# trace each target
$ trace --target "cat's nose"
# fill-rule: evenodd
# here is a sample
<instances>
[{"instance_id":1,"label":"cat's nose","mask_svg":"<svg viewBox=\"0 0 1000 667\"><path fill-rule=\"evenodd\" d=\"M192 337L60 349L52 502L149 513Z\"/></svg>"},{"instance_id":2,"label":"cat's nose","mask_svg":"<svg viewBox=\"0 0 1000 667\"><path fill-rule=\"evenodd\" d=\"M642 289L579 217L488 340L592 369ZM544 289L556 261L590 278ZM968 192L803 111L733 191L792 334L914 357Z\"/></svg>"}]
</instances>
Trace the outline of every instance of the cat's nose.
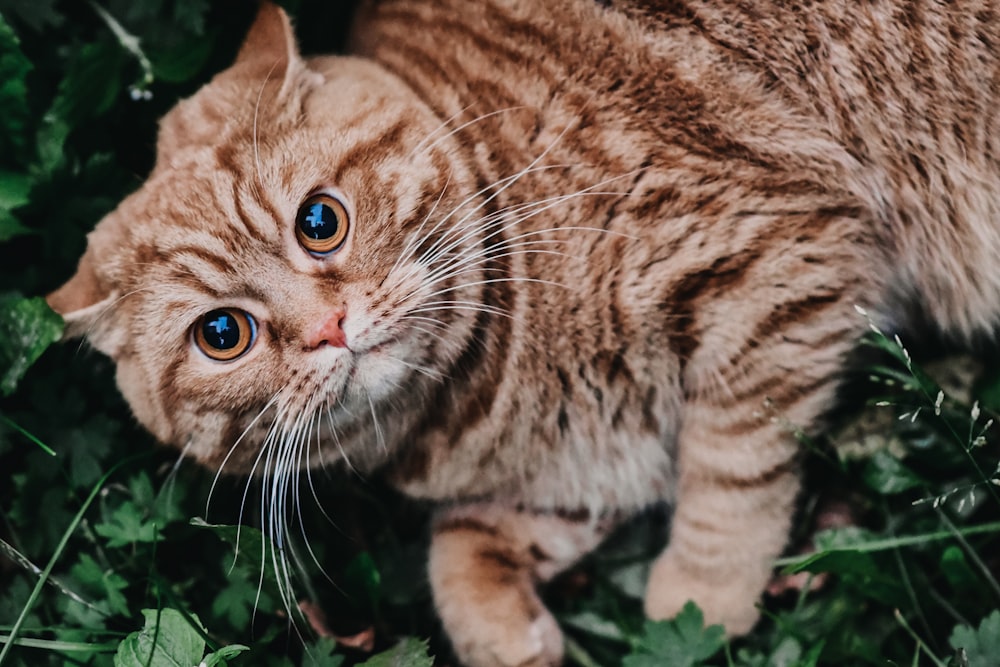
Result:
<instances>
[{"instance_id":1,"label":"cat's nose","mask_svg":"<svg viewBox=\"0 0 1000 667\"><path fill-rule=\"evenodd\" d=\"M343 329L343 323L347 312L342 308L336 308L328 313L324 321L307 336L306 343L309 349L317 349L326 345L337 347L347 347L346 335Z\"/></svg>"}]
</instances>

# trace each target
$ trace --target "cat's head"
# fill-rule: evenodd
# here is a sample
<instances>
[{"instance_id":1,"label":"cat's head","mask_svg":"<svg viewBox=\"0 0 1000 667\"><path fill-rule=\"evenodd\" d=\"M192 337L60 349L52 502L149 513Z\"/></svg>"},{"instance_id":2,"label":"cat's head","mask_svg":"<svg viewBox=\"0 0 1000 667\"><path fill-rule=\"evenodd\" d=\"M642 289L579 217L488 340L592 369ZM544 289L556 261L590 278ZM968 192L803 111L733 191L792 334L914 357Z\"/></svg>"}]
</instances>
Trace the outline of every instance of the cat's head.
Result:
<instances>
[{"instance_id":1,"label":"cat's head","mask_svg":"<svg viewBox=\"0 0 1000 667\"><path fill-rule=\"evenodd\" d=\"M138 420L163 441L184 448L204 464L219 465L237 441L226 470L249 470L269 437L297 441L342 435L377 408L419 402L417 387L444 372L460 351L475 322L475 313L446 304L476 299L482 278L481 240L472 179L442 123L400 80L372 63L352 58L301 58L287 17L279 8L264 4L233 66L172 110L161 123L155 168L146 182L95 227L76 274L48 300L67 322L67 336L82 336L116 361L118 383Z\"/></svg>"}]
</instances>

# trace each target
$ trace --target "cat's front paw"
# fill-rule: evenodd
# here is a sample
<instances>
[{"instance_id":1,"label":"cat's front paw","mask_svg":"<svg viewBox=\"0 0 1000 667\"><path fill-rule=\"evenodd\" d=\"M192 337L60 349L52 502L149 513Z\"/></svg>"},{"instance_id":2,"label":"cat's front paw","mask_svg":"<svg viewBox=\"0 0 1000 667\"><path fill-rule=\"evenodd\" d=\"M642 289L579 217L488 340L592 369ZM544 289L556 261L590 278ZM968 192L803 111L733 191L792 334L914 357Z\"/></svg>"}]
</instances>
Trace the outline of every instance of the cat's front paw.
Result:
<instances>
[{"instance_id":1,"label":"cat's front paw","mask_svg":"<svg viewBox=\"0 0 1000 667\"><path fill-rule=\"evenodd\" d=\"M718 572L711 576L699 568L686 567L680 558L673 555L669 549L654 562L650 574L645 601L645 611L648 617L655 620L674 618L689 600L694 601L703 612L706 625L722 624L729 636L743 635L750 631L756 623L760 615L757 605L762 590L767 580L767 572Z\"/></svg>"},{"instance_id":2,"label":"cat's front paw","mask_svg":"<svg viewBox=\"0 0 1000 667\"><path fill-rule=\"evenodd\" d=\"M557 667L563 664L563 643L562 634L552 616L546 611L533 620L491 617L491 613L471 613L467 610L460 618L452 617L446 626L456 654L466 667Z\"/></svg>"},{"instance_id":3,"label":"cat's front paw","mask_svg":"<svg viewBox=\"0 0 1000 667\"><path fill-rule=\"evenodd\" d=\"M529 566L501 544L491 543L492 533L472 530L449 530L436 533L432 546L429 571L436 606L457 657L465 667L556 667L562 664L563 650L562 634L555 620L537 595Z\"/></svg>"}]
</instances>

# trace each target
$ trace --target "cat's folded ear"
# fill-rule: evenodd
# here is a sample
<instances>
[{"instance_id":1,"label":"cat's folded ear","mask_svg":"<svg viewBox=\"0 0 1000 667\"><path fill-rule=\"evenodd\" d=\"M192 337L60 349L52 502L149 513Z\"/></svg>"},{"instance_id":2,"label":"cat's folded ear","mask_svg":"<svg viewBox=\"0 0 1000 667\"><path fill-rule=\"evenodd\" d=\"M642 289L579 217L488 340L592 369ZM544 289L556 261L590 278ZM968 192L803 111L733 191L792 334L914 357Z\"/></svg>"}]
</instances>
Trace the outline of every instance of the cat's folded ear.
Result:
<instances>
[{"instance_id":1,"label":"cat's folded ear","mask_svg":"<svg viewBox=\"0 0 1000 667\"><path fill-rule=\"evenodd\" d=\"M100 236L96 230L88 238L88 246L78 265L77 271L63 286L46 296L47 304L64 319L66 326L63 339L86 336L92 346L114 359L121 348L121 332L110 326L113 308L119 297L118 292L108 285L108 280L100 275L97 256L100 250Z\"/></svg>"},{"instance_id":2,"label":"cat's folded ear","mask_svg":"<svg viewBox=\"0 0 1000 667\"><path fill-rule=\"evenodd\" d=\"M286 107L297 108L293 98L303 87L322 80L321 75L310 71L301 57L289 17L279 6L264 0L232 66L221 72L192 97L181 102L162 119L158 144L158 163L170 164L171 157L186 147L219 144L231 129L266 122L268 115L279 113Z\"/></svg>"},{"instance_id":3,"label":"cat's folded ear","mask_svg":"<svg viewBox=\"0 0 1000 667\"><path fill-rule=\"evenodd\" d=\"M239 51L233 67L242 69L255 78L277 80L286 85L289 79L294 76L294 71L301 62L297 44L289 18L283 9L268 0L264 0L260 5L258 13Z\"/></svg>"}]
</instances>

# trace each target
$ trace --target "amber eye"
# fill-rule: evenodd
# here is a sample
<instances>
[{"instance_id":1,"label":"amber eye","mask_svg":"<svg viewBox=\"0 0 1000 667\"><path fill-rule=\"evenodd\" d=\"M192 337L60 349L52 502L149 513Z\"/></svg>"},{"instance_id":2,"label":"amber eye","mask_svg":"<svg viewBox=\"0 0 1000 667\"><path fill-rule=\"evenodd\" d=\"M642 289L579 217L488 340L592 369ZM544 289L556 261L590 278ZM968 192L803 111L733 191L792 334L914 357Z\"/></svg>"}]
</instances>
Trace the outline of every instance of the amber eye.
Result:
<instances>
[{"instance_id":1,"label":"amber eye","mask_svg":"<svg viewBox=\"0 0 1000 667\"><path fill-rule=\"evenodd\" d=\"M324 194L316 194L306 199L299 209L296 218L296 233L300 244L309 252L316 255L324 255L339 249L346 239L349 227L348 215L345 207L337 198Z\"/></svg>"},{"instance_id":2,"label":"amber eye","mask_svg":"<svg viewBox=\"0 0 1000 667\"><path fill-rule=\"evenodd\" d=\"M251 348L256 338L256 322L250 314L242 310L234 308L224 308L211 311L201 317L195 325L193 333L195 342L200 351L210 358L217 361L232 361Z\"/></svg>"}]
</instances>

